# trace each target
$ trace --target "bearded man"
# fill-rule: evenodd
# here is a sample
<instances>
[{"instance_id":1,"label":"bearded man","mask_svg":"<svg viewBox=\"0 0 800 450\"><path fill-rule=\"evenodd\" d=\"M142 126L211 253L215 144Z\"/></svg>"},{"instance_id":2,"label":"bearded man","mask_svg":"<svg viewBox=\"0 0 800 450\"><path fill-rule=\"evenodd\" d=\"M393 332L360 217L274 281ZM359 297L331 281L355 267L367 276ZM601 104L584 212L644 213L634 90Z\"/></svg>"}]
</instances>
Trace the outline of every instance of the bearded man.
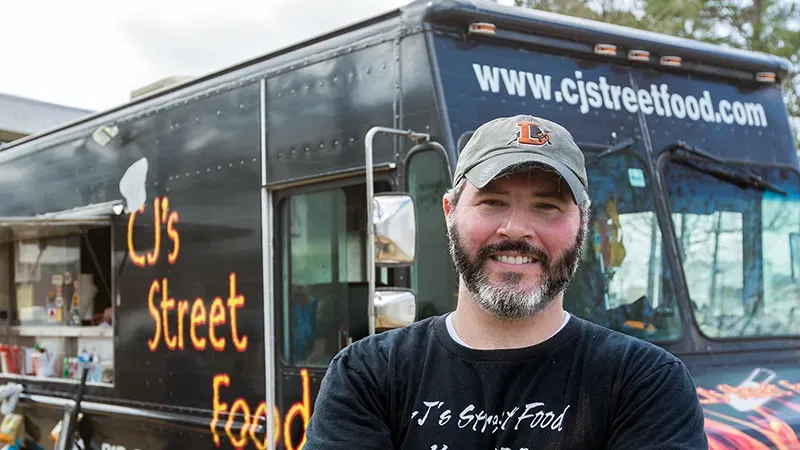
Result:
<instances>
[{"instance_id":1,"label":"bearded man","mask_svg":"<svg viewBox=\"0 0 800 450\"><path fill-rule=\"evenodd\" d=\"M577 270L587 230L590 203L583 155L568 131L557 123L537 117L522 115L489 121L477 129L461 152L454 176L455 187L443 196L443 209L450 241L450 252L460 278L456 311L358 341L342 350L332 361L322 383L307 430L305 449L408 449L431 450L482 449L708 449L702 411L691 376L680 360L657 346L574 317L563 309L563 293Z\"/></svg>"}]
</instances>

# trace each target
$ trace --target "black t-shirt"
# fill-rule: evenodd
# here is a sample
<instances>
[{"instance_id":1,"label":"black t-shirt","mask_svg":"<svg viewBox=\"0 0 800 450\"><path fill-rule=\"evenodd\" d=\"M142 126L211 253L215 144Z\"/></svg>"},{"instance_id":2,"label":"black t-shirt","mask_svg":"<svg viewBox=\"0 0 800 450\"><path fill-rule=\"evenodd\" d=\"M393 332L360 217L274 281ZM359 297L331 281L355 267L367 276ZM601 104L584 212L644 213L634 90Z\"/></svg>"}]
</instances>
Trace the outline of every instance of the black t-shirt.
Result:
<instances>
[{"instance_id":1,"label":"black t-shirt","mask_svg":"<svg viewBox=\"0 0 800 450\"><path fill-rule=\"evenodd\" d=\"M692 379L680 360L659 347L572 316L562 330L541 344L521 349L499 350L473 350L454 341L446 329L445 316L439 316L358 341L335 355L324 377L308 427L304 450L400 449L431 450L491 449L501 450L546 449L708 449L703 415Z\"/></svg>"}]
</instances>

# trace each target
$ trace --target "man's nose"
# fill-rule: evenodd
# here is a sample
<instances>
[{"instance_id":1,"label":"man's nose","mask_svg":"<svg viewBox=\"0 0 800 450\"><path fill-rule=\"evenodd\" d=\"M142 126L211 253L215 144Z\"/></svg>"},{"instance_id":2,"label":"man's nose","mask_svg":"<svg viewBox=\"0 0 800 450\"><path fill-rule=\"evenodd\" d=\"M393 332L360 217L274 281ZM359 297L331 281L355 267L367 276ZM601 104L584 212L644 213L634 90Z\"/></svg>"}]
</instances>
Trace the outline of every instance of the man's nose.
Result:
<instances>
[{"instance_id":1,"label":"man's nose","mask_svg":"<svg viewBox=\"0 0 800 450\"><path fill-rule=\"evenodd\" d=\"M532 218L524 208L514 207L509 208L508 213L497 232L499 234L512 240L531 240L534 236L533 223Z\"/></svg>"}]
</instances>

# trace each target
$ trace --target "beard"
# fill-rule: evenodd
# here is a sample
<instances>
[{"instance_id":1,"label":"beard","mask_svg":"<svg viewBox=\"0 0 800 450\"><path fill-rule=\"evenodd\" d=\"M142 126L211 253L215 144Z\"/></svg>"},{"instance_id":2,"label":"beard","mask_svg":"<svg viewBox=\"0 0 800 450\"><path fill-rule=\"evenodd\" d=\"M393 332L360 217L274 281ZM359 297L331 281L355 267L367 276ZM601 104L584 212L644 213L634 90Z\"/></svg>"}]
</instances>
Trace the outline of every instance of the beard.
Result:
<instances>
[{"instance_id":1,"label":"beard","mask_svg":"<svg viewBox=\"0 0 800 450\"><path fill-rule=\"evenodd\" d=\"M497 318L506 319L518 319L535 316L553 302L559 293L565 290L573 278L578 268L582 253L588 219L585 215L575 241L559 258L554 259L542 250L524 241L507 240L499 243L481 247L472 259L468 253L453 222L448 223L449 245L451 257L459 274L461 281L480 307ZM527 288L520 285L524 274L517 272L504 272L500 274L501 284L493 284L489 281L486 266L491 254L503 251L518 252L519 256L536 258L541 269L540 281L536 286Z\"/></svg>"}]
</instances>

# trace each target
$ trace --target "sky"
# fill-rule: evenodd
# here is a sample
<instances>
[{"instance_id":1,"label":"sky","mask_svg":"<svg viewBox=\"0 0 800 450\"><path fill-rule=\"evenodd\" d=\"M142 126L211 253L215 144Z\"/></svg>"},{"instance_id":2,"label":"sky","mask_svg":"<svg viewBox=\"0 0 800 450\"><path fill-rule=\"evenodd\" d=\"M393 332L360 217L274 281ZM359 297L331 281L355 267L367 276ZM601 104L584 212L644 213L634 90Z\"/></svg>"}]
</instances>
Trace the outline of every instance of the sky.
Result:
<instances>
[{"instance_id":1,"label":"sky","mask_svg":"<svg viewBox=\"0 0 800 450\"><path fill-rule=\"evenodd\" d=\"M127 102L131 91L168 76L199 76L242 61L381 13L405 4L408 0L307 0L300 2L287 0L140 0L125 2L93 0L0 0L0 92L68 106L99 111ZM500 0L506 5L514 0Z\"/></svg>"}]
</instances>

